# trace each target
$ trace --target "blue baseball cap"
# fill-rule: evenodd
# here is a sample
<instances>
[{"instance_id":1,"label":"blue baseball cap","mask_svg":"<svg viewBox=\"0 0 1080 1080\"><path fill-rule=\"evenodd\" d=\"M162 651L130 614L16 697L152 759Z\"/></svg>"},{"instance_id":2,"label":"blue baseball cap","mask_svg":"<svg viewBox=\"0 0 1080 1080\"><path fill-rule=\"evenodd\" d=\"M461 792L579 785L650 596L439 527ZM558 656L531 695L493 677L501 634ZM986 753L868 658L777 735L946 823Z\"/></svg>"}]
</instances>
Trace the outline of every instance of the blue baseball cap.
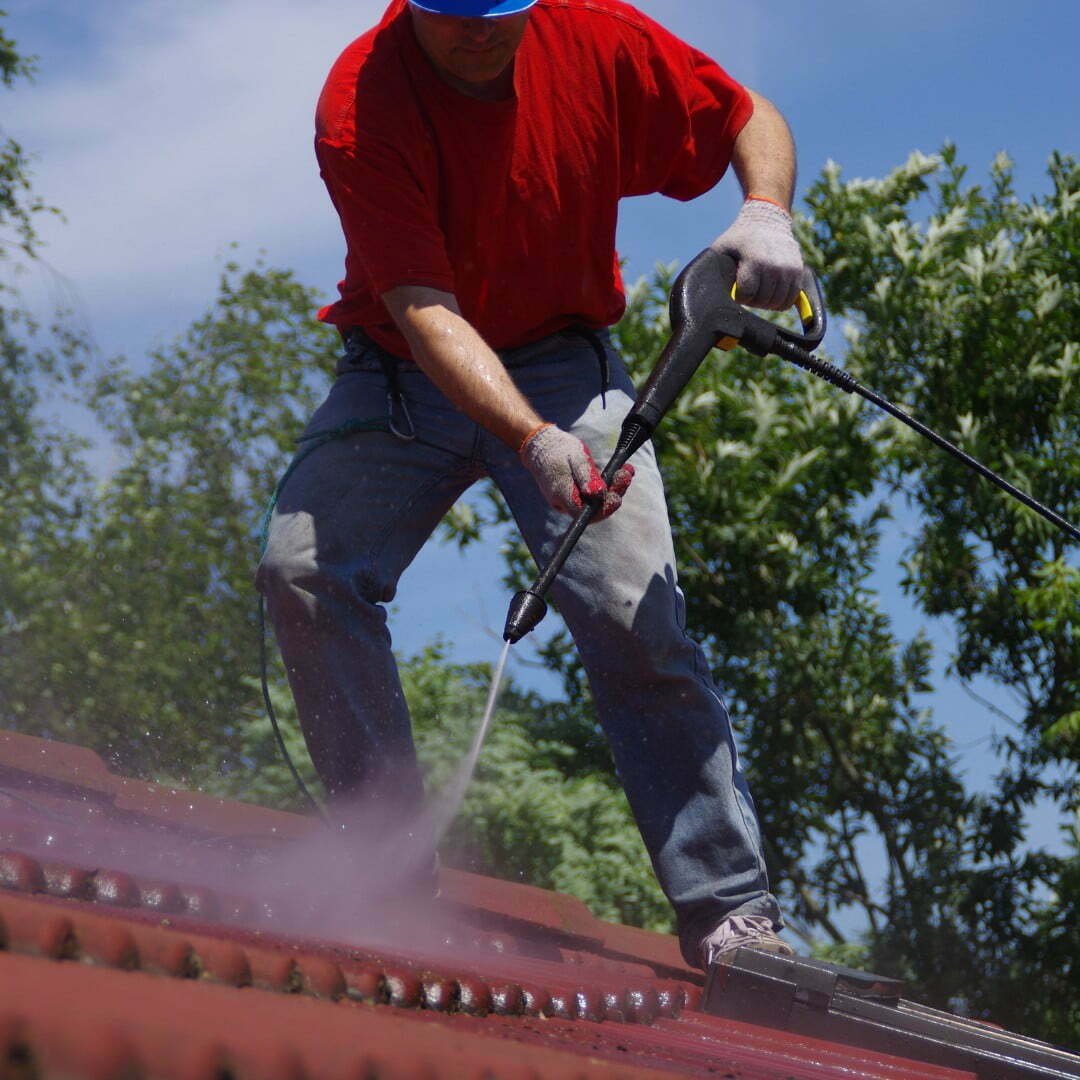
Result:
<instances>
[{"instance_id":1,"label":"blue baseball cap","mask_svg":"<svg viewBox=\"0 0 1080 1080\"><path fill-rule=\"evenodd\" d=\"M414 6L428 12L439 14L463 17L495 17L519 13L532 7L537 0L409 0Z\"/></svg>"}]
</instances>

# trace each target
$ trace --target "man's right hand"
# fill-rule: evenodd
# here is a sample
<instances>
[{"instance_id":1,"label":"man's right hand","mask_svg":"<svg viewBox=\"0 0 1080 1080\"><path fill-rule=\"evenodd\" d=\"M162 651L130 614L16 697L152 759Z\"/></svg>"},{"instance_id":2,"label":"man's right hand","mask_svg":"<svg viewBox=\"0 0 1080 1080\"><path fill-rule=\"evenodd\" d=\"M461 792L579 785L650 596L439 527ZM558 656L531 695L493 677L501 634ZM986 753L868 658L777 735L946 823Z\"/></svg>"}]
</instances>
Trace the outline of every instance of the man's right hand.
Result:
<instances>
[{"instance_id":1,"label":"man's right hand","mask_svg":"<svg viewBox=\"0 0 1080 1080\"><path fill-rule=\"evenodd\" d=\"M600 508L593 521L603 520L618 510L634 475L634 467L628 463L619 470L610 486L606 484L587 446L575 436L562 430L553 424L543 424L530 434L519 451L521 461L536 481L549 504L557 510L572 515L581 510L585 502L600 502Z\"/></svg>"}]
</instances>

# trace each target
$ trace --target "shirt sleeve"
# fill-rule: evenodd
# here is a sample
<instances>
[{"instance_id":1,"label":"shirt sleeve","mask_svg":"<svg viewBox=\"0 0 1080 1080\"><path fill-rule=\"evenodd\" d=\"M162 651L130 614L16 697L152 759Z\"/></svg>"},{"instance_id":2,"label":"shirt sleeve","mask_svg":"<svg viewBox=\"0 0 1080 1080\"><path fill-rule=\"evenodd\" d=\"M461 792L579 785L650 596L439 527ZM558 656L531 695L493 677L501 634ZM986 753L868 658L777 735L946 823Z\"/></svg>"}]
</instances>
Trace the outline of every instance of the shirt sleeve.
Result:
<instances>
[{"instance_id":1,"label":"shirt sleeve","mask_svg":"<svg viewBox=\"0 0 1080 1080\"><path fill-rule=\"evenodd\" d=\"M658 192L683 201L698 197L719 182L729 166L735 140L754 110L748 91L708 57L649 19L632 62L633 70L624 69L619 93L623 196L642 195Z\"/></svg>"},{"instance_id":2,"label":"shirt sleeve","mask_svg":"<svg viewBox=\"0 0 1080 1080\"><path fill-rule=\"evenodd\" d=\"M421 285L454 293L454 275L432 201L414 171L397 148L369 136L348 147L320 137L316 142L316 152L322 176L344 229L349 258L361 268L376 296L403 285Z\"/></svg>"}]
</instances>

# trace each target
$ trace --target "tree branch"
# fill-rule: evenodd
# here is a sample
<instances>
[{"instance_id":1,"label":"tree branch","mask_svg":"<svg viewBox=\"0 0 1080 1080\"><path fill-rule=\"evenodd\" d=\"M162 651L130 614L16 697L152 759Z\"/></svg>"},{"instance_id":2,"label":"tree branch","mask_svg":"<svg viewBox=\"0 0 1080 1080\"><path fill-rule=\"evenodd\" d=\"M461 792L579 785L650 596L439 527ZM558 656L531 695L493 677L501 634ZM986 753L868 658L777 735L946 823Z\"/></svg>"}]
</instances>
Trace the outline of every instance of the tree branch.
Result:
<instances>
[{"instance_id":1,"label":"tree branch","mask_svg":"<svg viewBox=\"0 0 1080 1080\"><path fill-rule=\"evenodd\" d=\"M993 714L1019 730L1022 730L1022 724L996 705L976 692L967 680L958 679L960 686L969 697Z\"/></svg>"}]
</instances>

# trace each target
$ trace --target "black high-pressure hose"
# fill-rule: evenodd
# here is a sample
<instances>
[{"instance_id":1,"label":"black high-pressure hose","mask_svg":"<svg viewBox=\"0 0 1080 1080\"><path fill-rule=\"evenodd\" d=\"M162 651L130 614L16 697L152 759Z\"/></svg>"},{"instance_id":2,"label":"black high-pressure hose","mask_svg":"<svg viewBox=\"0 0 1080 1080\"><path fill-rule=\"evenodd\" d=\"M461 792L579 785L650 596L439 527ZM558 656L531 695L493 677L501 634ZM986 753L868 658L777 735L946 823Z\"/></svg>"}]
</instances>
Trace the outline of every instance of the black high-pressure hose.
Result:
<instances>
[{"instance_id":1,"label":"black high-pressure hose","mask_svg":"<svg viewBox=\"0 0 1080 1080\"><path fill-rule=\"evenodd\" d=\"M826 319L823 296L815 275L807 272L798 304L803 332L790 331L749 312L734 300L737 265L731 257L708 249L693 260L676 280L671 297L671 338L624 424L618 446L603 474L609 483L619 468L651 437L658 424L712 349L718 347L726 351L740 345L758 357L774 355L791 362L844 391L857 394L899 420L1065 532L1073 540L1080 540L1080 531L1065 518L1022 491L952 443L838 367L811 354L825 337ZM511 603L503 639L514 644L537 627L548 611L544 596L599 507L595 503L582 508L549 561L529 589L516 595Z\"/></svg>"},{"instance_id":2,"label":"black high-pressure hose","mask_svg":"<svg viewBox=\"0 0 1080 1080\"><path fill-rule=\"evenodd\" d=\"M938 447L951 455L1059 528L1074 540L1080 540L1080 531L1066 519L1005 479L933 430L874 391L861 385L848 373L826 361L822 361L796 346L780 340L773 350L776 355L791 362L847 392L857 394L905 424Z\"/></svg>"},{"instance_id":3,"label":"black high-pressure hose","mask_svg":"<svg viewBox=\"0 0 1080 1080\"><path fill-rule=\"evenodd\" d=\"M266 628L265 599L260 595L258 607L259 648L260 656L260 677L263 700L276 742L298 790L307 803L329 828L333 826L323 807L311 792L298 772L284 739L272 701L269 685Z\"/></svg>"}]
</instances>

